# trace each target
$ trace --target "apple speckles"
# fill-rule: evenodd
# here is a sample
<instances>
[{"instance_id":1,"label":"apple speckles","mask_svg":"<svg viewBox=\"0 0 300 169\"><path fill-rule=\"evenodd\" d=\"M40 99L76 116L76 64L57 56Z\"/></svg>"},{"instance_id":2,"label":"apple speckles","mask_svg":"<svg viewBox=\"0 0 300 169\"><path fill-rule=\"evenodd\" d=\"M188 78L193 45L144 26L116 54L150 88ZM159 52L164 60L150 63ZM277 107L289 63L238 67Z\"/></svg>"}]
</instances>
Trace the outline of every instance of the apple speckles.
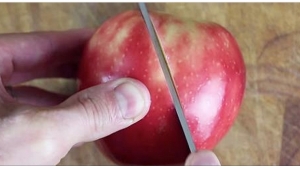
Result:
<instances>
[{"instance_id":1,"label":"apple speckles","mask_svg":"<svg viewBox=\"0 0 300 169\"><path fill-rule=\"evenodd\" d=\"M216 41L214 37L210 39L213 41L211 42L216 43Z\"/></svg>"},{"instance_id":2,"label":"apple speckles","mask_svg":"<svg viewBox=\"0 0 300 169\"><path fill-rule=\"evenodd\" d=\"M157 89L158 94L159 93L162 91L160 87Z\"/></svg>"},{"instance_id":3,"label":"apple speckles","mask_svg":"<svg viewBox=\"0 0 300 169\"><path fill-rule=\"evenodd\" d=\"M174 50L176 49L172 48L169 50L173 53L176 51Z\"/></svg>"},{"instance_id":4,"label":"apple speckles","mask_svg":"<svg viewBox=\"0 0 300 169\"><path fill-rule=\"evenodd\" d=\"M224 105L227 106L228 106L228 102L226 101Z\"/></svg>"},{"instance_id":5,"label":"apple speckles","mask_svg":"<svg viewBox=\"0 0 300 169\"><path fill-rule=\"evenodd\" d=\"M237 112L238 108L238 106L234 106L233 108L233 112Z\"/></svg>"},{"instance_id":6,"label":"apple speckles","mask_svg":"<svg viewBox=\"0 0 300 169\"><path fill-rule=\"evenodd\" d=\"M227 71L223 70L219 72L219 76L221 77L225 77L226 73L226 72Z\"/></svg>"},{"instance_id":7,"label":"apple speckles","mask_svg":"<svg viewBox=\"0 0 300 169\"><path fill-rule=\"evenodd\" d=\"M161 134L166 132L166 127L167 125L166 118L163 114L162 116L158 117L158 127L157 128L159 133Z\"/></svg>"},{"instance_id":8,"label":"apple speckles","mask_svg":"<svg viewBox=\"0 0 300 169\"><path fill-rule=\"evenodd\" d=\"M122 67L124 63L123 62L124 57L114 57L113 60L113 62L110 68L112 69L110 70L115 70L115 68Z\"/></svg>"},{"instance_id":9,"label":"apple speckles","mask_svg":"<svg viewBox=\"0 0 300 169\"><path fill-rule=\"evenodd\" d=\"M227 48L229 48L229 42L227 41L225 41L223 45Z\"/></svg>"},{"instance_id":10,"label":"apple speckles","mask_svg":"<svg viewBox=\"0 0 300 169\"><path fill-rule=\"evenodd\" d=\"M192 64L191 67L192 69L196 69L196 68L195 64Z\"/></svg>"},{"instance_id":11,"label":"apple speckles","mask_svg":"<svg viewBox=\"0 0 300 169\"><path fill-rule=\"evenodd\" d=\"M243 71L238 70L240 71L236 71L235 74L238 76L243 73L241 72Z\"/></svg>"},{"instance_id":12,"label":"apple speckles","mask_svg":"<svg viewBox=\"0 0 300 169\"><path fill-rule=\"evenodd\" d=\"M220 31L218 34L218 36L223 43L222 45L227 49L231 48L230 47L229 37L228 39L229 35L228 32L224 31Z\"/></svg>"},{"instance_id":13,"label":"apple speckles","mask_svg":"<svg viewBox=\"0 0 300 169\"><path fill-rule=\"evenodd\" d=\"M191 103L195 103L195 97L191 97Z\"/></svg>"},{"instance_id":14,"label":"apple speckles","mask_svg":"<svg viewBox=\"0 0 300 169\"><path fill-rule=\"evenodd\" d=\"M189 97L188 93L184 93L183 97L184 97L185 100L189 98Z\"/></svg>"},{"instance_id":15,"label":"apple speckles","mask_svg":"<svg viewBox=\"0 0 300 169\"><path fill-rule=\"evenodd\" d=\"M191 118L186 118L187 123L189 128L193 127L191 125L191 123L189 119Z\"/></svg>"},{"instance_id":16,"label":"apple speckles","mask_svg":"<svg viewBox=\"0 0 300 169\"><path fill-rule=\"evenodd\" d=\"M177 64L179 64L183 63L183 60L182 59L178 59Z\"/></svg>"},{"instance_id":17,"label":"apple speckles","mask_svg":"<svg viewBox=\"0 0 300 169\"><path fill-rule=\"evenodd\" d=\"M110 68L110 70L114 70L114 65L111 65Z\"/></svg>"},{"instance_id":18,"label":"apple speckles","mask_svg":"<svg viewBox=\"0 0 300 169\"><path fill-rule=\"evenodd\" d=\"M234 103L234 99L232 97L230 100L231 103Z\"/></svg>"},{"instance_id":19,"label":"apple speckles","mask_svg":"<svg viewBox=\"0 0 300 169\"><path fill-rule=\"evenodd\" d=\"M160 112L164 112L163 108L160 107L159 110Z\"/></svg>"}]
</instances>

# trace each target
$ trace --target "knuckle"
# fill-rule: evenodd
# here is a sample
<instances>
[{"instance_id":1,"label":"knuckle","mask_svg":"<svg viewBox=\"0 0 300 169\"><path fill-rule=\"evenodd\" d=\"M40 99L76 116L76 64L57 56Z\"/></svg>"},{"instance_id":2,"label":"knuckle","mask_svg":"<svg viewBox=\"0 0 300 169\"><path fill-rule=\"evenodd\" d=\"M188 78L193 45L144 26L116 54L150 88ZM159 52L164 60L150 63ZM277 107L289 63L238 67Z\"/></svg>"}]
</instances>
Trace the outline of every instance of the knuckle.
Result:
<instances>
[{"instance_id":1,"label":"knuckle","mask_svg":"<svg viewBox=\"0 0 300 169\"><path fill-rule=\"evenodd\" d=\"M117 105L114 103L116 103L115 98L112 94L108 93L103 93L97 96L89 94L85 94L78 97L78 100L79 104L82 108L87 120L86 120L88 124L86 125L92 129L92 133L96 132L96 133L100 132L108 125L110 125L118 119L120 118L119 115L119 109Z\"/></svg>"}]
</instances>

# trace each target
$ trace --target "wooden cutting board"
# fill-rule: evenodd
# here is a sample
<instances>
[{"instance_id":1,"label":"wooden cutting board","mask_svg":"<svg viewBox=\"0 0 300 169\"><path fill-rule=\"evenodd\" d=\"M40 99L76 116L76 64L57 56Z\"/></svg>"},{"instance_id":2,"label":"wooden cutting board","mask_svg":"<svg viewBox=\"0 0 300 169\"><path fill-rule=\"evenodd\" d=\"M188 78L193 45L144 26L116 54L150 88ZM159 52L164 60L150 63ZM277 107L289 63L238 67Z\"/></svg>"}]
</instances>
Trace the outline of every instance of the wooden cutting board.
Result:
<instances>
[{"instance_id":1,"label":"wooden cutting board","mask_svg":"<svg viewBox=\"0 0 300 169\"><path fill-rule=\"evenodd\" d=\"M241 48L247 68L247 84L245 96L240 113L234 125L226 136L214 150L223 165L300 165L300 103L300 49L300 4L269 3L265 4L259 3L248 4L222 3L160 3L151 5L151 9L170 13L179 16L199 20L207 20L216 22L227 28L236 38ZM137 8L136 4L117 4L94 4L90 3L84 4L76 4L68 3L62 4L48 3L40 4L0 4L0 33L6 33L48 30L62 30L85 27L97 27L106 19L122 11ZM99 152L91 142L80 147L72 149L59 165L114 165ZM75 82L58 79L45 89L58 92L69 93L75 90ZM50 80L38 80L29 82L34 85L43 87Z\"/></svg>"}]
</instances>

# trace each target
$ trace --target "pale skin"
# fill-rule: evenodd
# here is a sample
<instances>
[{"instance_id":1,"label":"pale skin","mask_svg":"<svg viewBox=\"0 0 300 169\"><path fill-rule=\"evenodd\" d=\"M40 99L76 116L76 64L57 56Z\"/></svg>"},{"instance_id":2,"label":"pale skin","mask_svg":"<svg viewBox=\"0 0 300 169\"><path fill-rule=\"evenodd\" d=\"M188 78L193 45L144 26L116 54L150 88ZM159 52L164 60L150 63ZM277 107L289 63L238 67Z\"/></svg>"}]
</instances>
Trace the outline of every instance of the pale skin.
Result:
<instances>
[{"instance_id":1,"label":"pale skin","mask_svg":"<svg viewBox=\"0 0 300 169\"><path fill-rule=\"evenodd\" d=\"M20 83L39 78L50 77L75 78L78 65L84 45L93 34L94 30L84 29L80 30L72 30L60 32L38 32L22 34L4 34L0 35L0 150L0 165L57 165L64 156L75 146L79 146L87 142L91 142L106 136L131 125L143 118L147 113L151 103L148 89L140 82L136 80L127 78L118 79L104 84L98 85L76 93L70 96L66 96L29 86L18 86ZM216 156L211 151L200 151L196 153L190 154L186 161L185 165L218 165L220 164Z\"/></svg>"}]
</instances>

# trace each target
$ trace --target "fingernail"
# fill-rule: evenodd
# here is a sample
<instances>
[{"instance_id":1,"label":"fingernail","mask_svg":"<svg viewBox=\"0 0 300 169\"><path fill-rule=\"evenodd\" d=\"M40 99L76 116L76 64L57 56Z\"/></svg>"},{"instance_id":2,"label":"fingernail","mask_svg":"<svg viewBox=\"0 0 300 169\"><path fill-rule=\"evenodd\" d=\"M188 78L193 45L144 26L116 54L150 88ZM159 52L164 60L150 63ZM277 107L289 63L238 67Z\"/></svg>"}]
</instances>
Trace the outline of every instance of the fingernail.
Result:
<instances>
[{"instance_id":1,"label":"fingernail","mask_svg":"<svg viewBox=\"0 0 300 169\"><path fill-rule=\"evenodd\" d=\"M125 82L123 83L122 83L115 88L115 92L117 100L123 114L123 118L128 119L134 118L141 114L145 106L145 98L143 93L145 93L145 89L141 86L139 84L135 84L132 82Z\"/></svg>"},{"instance_id":2,"label":"fingernail","mask_svg":"<svg viewBox=\"0 0 300 169\"><path fill-rule=\"evenodd\" d=\"M204 151L201 151L191 154L188 158L185 165L190 166L219 166L220 164L219 160L218 159L214 153L210 151L202 150Z\"/></svg>"}]
</instances>

